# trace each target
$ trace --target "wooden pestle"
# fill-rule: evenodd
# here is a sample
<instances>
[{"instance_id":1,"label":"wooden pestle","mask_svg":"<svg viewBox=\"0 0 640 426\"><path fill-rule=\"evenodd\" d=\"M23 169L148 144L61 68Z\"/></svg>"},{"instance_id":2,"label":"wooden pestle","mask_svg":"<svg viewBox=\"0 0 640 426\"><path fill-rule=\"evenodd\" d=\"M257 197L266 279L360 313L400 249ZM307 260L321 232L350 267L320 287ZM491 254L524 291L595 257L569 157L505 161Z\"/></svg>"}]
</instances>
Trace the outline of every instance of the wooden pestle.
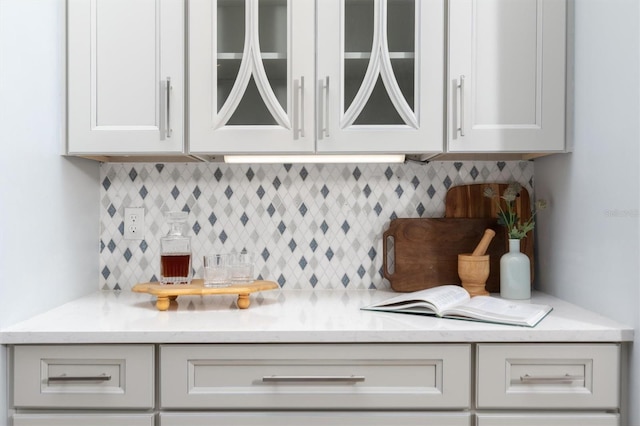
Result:
<instances>
[{"instance_id":1,"label":"wooden pestle","mask_svg":"<svg viewBox=\"0 0 640 426\"><path fill-rule=\"evenodd\" d=\"M480 256L484 255L491 241L495 235L495 231L491 229L486 229L482 238L472 253L472 256Z\"/></svg>"}]
</instances>

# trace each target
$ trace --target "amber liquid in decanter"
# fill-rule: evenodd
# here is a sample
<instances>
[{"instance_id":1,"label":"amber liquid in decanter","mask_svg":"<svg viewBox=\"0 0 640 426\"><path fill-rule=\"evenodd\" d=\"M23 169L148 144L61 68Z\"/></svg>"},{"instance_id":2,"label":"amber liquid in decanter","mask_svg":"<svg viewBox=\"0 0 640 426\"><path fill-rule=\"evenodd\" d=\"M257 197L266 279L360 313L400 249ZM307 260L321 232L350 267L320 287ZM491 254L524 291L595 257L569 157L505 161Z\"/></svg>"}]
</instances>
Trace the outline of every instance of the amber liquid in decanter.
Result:
<instances>
[{"instance_id":1,"label":"amber liquid in decanter","mask_svg":"<svg viewBox=\"0 0 640 426\"><path fill-rule=\"evenodd\" d=\"M189 284L192 278L191 267L191 242L190 237L183 234L183 230L186 224L187 216L187 212L168 212L166 221L170 224L171 228L168 234L160 239L161 249L160 264L161 268L160 281L163 284Z\"/></svg>"}]
</instances>

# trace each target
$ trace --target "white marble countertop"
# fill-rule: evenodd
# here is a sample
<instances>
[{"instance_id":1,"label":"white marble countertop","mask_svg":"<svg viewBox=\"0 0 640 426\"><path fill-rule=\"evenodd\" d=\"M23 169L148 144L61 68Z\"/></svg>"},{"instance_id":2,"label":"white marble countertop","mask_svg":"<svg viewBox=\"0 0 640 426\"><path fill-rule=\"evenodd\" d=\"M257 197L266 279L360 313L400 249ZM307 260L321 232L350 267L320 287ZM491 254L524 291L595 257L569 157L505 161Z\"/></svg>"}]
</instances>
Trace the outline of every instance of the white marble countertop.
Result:
<instances>
[{"instance_id":1,"label":"white marble countertop","mask_svg":"<svg viewBox=\"0 0 640 426\"><path fill-rule=\"evenodd\" d=\"M0 344L189 343L382 342L619 342L633 340L633 329L548 295L535 293L530 303L549 304L554 310L534 328L520 327L404 314L364 311L361 307L392 297L398 293L381 290L275 290L251 294L251 307L242 311L235 306L236 297L231 295L199 296L180 296L167 311L161 312L155 308L153 296L126 291L116 292L97 292L1 330Z\"/></svg>"}]
</instances>

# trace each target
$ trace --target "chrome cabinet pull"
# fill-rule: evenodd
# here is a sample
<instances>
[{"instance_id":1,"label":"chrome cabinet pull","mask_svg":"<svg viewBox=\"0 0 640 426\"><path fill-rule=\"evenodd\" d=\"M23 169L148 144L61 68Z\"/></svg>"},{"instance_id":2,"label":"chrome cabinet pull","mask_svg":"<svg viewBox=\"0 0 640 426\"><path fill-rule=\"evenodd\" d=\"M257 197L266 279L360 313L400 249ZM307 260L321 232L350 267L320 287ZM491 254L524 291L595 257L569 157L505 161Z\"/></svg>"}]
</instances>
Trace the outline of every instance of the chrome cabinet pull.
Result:
<instances>
[{"instance_id":1,"label":"chrome cabinet pull","mask_svg":"<svg viewBox=\"0 0 640 426\"><path fill-rule=\"evenodd\" d=\"M80 381L84 382L93 381L107 381L111 380L111 375L104 374L96 376L70 376L64 375L52 377L48 377L47 380L49 382L63 382Z\"/></svg>"},{"instance_id":2,"label":"chrome cabinet pull","mask_svg":"<svg viewBox=\"0 0 640 426\"><path fill-rule=\"evenodd\" d=\"M297 123L297 127L295 131L296 135L295 137L305 137L305 115L304 110L305 106L304 93L305 81L304 76L301 76L299 81L296 85L296 94L299 104L298 112L299 116Z\"/></svg>"},{"instance_id":3,"label":"chrome cabinet pull","mask_svg":"<svg viewBox=\"0 0 640 426\"><path fill-rule=\"evenodd\" d=\"M326 75L325 92L325 120L326 124L325 135L326 137L330 137L330 107L329 103L330 89L330 77Z\"/></svg>"},{"instance_id":4,"label":"chrome cabinet pull","mask_svg":"<svg viewBox=\"0 0 640 426\"><path fill-rule=\"evenodd\" d=\"M578 381L584 381L585 377L581 376L572 375L568 374L555 376L531 376L527 374L519 378L522 383L530 383L551 384L555 384L570 383Z\"/></svg>"},{"instance_id":5,"label":"chrome cabinet pull","mask_svg":"<svg viewBox=\"0 0 640 426\"><path fill-rule=\"evenodd\" d=\"M319 122L323 124L320 129L320 137L330 137L329 122L329 112L330 114L329 99L330 77L327 75L324 81L320 80L320 89L322 92L321 96L324 103L324 115L322 109L320 112L320 118Z\"/></svg>"},{"instance_id":6,"label":"chrome cabinet pull","mask_svg":"<svg viewBox=\"0 0 640 426\"><path fill-rule=\"evenodd\" d=\"M460 132L460 136L465 136L464 114L465 110L464 105L465 78L466 76L462 75L459 78L459 82L457 86L459 92L460 106L459 121L460 125L457 130Z\"/></svg>"},{"instance_id":7,"label":"chrome cabinet pull","mask_svg":"<svg viewBox=\"0 0 640 426\"><path fill-rule=\"evenodd\" d=\"M267 383L280 382L289 382L287 383L296 382L340 382L344 383L361 382L365 381L365 376L356 376L352 375L348 376L292 376L274 375L272 376L263 376L262 381Z\"/></svg>"},{"instance_id":8,"label":"chrome cabinet pull","mask_svg":"<svg viewBox=\"0 0 640 426\"><path fill-rule=\"evenodd\" d=\"M305 83L304 76L301 76L300 81L300 136L304 138L305 136L305 116L304 109L305 105L304 92Z\"/></svg>"},{"instance_id":9,"label":"chrome cabinet pull","mask_svg":"<svg viewBox=\"0 0 640 426\"><path fill-rule=\"evenodd\" d=\"M170 138L172 134L171 121L171 93L172 91L171 78L167 76L166 81L166 113L165 134L166 138Z\"/></svg>"}]
</instances>

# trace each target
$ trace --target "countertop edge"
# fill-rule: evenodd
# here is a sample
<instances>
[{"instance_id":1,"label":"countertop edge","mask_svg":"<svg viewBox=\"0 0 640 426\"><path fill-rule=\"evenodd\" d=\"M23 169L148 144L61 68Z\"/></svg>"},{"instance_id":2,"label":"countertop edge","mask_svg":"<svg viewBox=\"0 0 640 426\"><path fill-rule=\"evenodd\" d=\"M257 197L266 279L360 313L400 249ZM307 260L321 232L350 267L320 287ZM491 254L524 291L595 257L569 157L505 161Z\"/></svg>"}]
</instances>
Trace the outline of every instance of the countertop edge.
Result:
<instances>
[{"instance_id":1,"label":"countertop edge","mask_svg":"<svg viewBox=\"0 0 640 426\"><path fill-rule=\"evenodd\" d=\"M471 339L468 332L453 332L446 335L429 333L414 333L409 338L406 333L386 332L364 332L358 331L350 333L342 332L331 333L313 332L280 332L253 334L243 336L235 332L182 333L168 337L165 332L142 333L124 333L120 332L103 334L98 338L94 332L81 332L70 334L66 332L52 333L1 333L0 344L6 345L41 344L188 344L211 343L247 344L252 343L281 343L285 344L300 343L310 344L315 343L503 343L507 342L518 343L618 343L632 342L634 333L631 329L618 331L592 332L581 332L579 336L574 333L561 333L554 331L531 333L524 333L520 330L501 330L501 338L496 338L494 333L475 333Z\"/></svg>"}]
</instances>

